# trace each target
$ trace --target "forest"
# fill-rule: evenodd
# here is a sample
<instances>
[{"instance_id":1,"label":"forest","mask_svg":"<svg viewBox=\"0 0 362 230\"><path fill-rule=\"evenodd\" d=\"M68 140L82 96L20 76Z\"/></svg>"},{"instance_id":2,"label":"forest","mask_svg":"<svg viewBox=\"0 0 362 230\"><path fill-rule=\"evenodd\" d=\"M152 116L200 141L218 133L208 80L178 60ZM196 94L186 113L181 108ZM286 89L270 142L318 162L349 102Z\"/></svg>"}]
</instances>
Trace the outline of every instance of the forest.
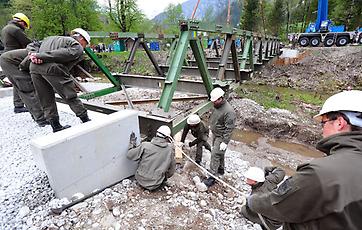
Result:
<instances>
[{"instance_id":1,"label":"forest","mask_svg":"<svg viewBox=\"0 0 362 230\"><path fill-rule=\"evenodd\" d=\"M185 15L181 4L172 4L168 5L161 20L149 20L138 7L135 0L107 0L107 5L101 5L95 0L0 0L0 29L4 26L15 12L21 12L27 15L31 21L31 29L27 32L33 39L40 39L50 35L66 35L72 28L81 27L89 31L140 32L146 33L150 32L155 33L175 34L179 33L178 21L182 19L188 19L191 15ZM288 33L303 32L310 22L315 21L317 16L318 0L233 0L231 4L231 26L264 34L273 35L286 39ZM329 0L329 18L337 25L346 25L346 30L350 31L362 26L362 0ZM207 7L198 19L209 23L226 24L228 0L206 0Z\"/></svg>"}]
</instances>

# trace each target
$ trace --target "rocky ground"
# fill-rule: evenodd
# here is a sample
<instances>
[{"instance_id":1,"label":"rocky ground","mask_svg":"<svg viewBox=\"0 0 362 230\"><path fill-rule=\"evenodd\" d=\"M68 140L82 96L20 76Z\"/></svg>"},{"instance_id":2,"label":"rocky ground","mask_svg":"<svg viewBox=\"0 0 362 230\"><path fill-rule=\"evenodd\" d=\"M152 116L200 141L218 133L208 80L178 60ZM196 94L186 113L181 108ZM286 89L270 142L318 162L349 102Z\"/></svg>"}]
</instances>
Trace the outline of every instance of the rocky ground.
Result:
<instances>
[{"instance_id":1,"label":"rocky ground","mask_svg":"<svg viewBox=\"0 0 362 230\"><path fill-rule=\"evenodd\" d=\"M259 73L254 74L252 81L258 83L262 84L282 86L321 92L333 92L337 90L345 89L349 86L353 88L361 88L362 84L362 76L361 72L362 66L362 46L348 46L344 47L331 47L327 48L323 47L303 48L298 49L300 56L294 60L289 60L290 64L285 64L285 62L281 60L277 60L263 68Z\"/></svg>"},{"instance_id":2,"label":"rocky ground","mask_svg":"<svg viewBox=\"0 0 362 230\"><path fill-rule=\"evenodd\" d=\"M52 214L49 208L58 206L62 201L56 199L45 174L36 167L29 147L30 140L34 137L51 133L51 127L39 128L27 113L17 114L12 113L11 97L0 98L1 135L0 144L0 229L144 229L260 229L259 225L253 225L241 216L240 209L243 202L242 196L218 183L206 192L197 182L205 178L205 173L185 159L177 166L177 171L164 189L156 192L149 192L138 187L133 178L127 179L95 196L64 211L59 215ZM250 165L264 167L272 164L283 167L290 176L298 164L323 155L312 150L311 143L315 143L320 137L318 124L300 114L278 109L266 109L251 100L238 98L237 94L231 94L229 101L238 113L237 127L240 132L236 132L228 148L226 155L226 173L222 179L242 192L248 194L249 188L244 181L243 174ZM277 64L266 66L259 75L255 75L252 80L262 84L285 85L310 89L317 89L322 81L343 82L339 87L350 85L356 88L360 87L361 72L361 47L350 47L344 51L339 48L304 50L309 54L292 65ZM74 126L80 124L79 120L71 114L61 112L61 122ZM176 111L181 108L187 110L192 108L199 102L189 103L173 103L172 109ZM107 96L97 99L102 101L123 99L121 94ZM208 169L210 153L205 150L202 165ZM131 99L134 93L139 96L146 94L139 90L130 91ZM147 110L153 109L155 105L139 108ZM185 153L193 155L194 151L186 148ZM150 92L154 97L158 97L160 92ZM297 143L290 148L286 148L290 142ZM318 63L326 63L321 68ZM207 121L207 114L203 118Z\"/></svg>"}]
</instances>

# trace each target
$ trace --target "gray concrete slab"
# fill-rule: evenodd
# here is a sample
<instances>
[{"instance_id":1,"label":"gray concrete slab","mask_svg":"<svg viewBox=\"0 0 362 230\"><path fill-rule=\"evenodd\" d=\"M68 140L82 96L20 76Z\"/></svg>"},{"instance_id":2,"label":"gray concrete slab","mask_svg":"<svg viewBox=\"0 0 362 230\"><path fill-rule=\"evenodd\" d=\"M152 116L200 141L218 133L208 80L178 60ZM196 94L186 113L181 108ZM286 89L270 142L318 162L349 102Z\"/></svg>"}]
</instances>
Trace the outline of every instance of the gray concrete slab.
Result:
<instances>
[{"instance_id":1,"label":"gray concrete slab","mask_svg":"<svg viewBox=\"0 0 362 230\"><path fill-rule=\"evenodd\" d=\"M140 137L137 111L123 110L106 116L101 119L96 119L86 123L78 125L62 131L45 136L39 137L31 141L31 149L37 166L47 174L51 186L55 192L56 196L60 198L64 197L71 198L74 194L79 192L86 195L97 189L102 189L120 180L135 174L136 166L136 162L131 161L126 158L130 134L134 132L139 143Z\"/></svg>"},{"instance_id":2,"label":"gray concrete slab","mask_svg":"<svg viewBox=\"0 0 362 230\"><path fill-rule=\"evenodd\" d=\"M0 98L11 96L13 95L13 88L11 87L6 87L4 88L0 88Z\"/></svg>"}]
</instances>

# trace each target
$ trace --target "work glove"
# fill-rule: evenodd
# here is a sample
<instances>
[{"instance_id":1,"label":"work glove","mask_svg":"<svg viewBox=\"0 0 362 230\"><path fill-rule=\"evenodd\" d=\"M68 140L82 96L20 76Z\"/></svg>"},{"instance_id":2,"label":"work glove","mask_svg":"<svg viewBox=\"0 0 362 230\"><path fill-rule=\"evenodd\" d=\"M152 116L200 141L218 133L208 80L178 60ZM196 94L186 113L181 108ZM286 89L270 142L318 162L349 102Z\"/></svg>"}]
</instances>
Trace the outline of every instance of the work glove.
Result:
<instances>
[{"instance_id":1,"label":"work glove","mask_svg":"<svg viewBox=\"0 0 362 230\"><path fill-rule=\"evenodd\" d=\"M227 148L227 144L226 144L223 142L221 142L220 146L220 150L223 151L225 151Z\"/></svg>"}]
</instances>

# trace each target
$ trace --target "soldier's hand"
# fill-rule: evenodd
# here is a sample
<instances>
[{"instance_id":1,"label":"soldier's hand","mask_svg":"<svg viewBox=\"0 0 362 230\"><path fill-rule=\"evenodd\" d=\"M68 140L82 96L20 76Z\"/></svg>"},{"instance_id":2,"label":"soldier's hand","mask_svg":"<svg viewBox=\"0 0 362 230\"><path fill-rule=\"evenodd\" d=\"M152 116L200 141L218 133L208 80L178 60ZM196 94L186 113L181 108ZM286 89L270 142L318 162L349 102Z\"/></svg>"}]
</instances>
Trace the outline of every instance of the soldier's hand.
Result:
<instances>
[{"instance_id":1,"label":"soldier's hand","mask_svg":"<svg viewBox=\"0 0 362 230\"><path fill-rule=\"evenodd\" d=\"M42 64L43 62L43 60L36 57L36 53L30 53L29 55L29 59L30 59L32 63L37 64Z\"/></svg>"}]
</instances>

